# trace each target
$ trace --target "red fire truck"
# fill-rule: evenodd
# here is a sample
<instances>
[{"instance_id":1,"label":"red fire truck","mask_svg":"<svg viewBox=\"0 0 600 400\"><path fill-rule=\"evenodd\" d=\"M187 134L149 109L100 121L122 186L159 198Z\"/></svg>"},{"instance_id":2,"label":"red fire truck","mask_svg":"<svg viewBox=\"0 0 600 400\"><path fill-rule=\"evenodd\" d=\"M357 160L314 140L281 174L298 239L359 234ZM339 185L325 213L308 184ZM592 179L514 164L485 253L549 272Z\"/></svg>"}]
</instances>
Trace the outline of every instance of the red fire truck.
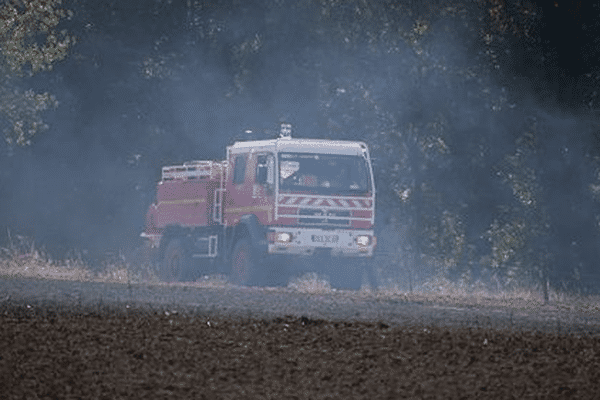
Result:
<instances>
[{"instance_id":1,"label":"red fire truck","mask_svg":"<svg viewBox=\"0 0 600 400\"><path fill-rule=\"evenodd\" d=\"M231 282L241 285L266 284L284 284L292 273L312 271L329 276L331 285L338 288L359 288L362 282L364 262L372 257L376 244L374 233L375 191L371 161L367 146L364 142L291 138L291 126L283 124L280 138L269 140L239 141L228 147L226 161L192 161L179 165L162 167L162 180L158 183L156 199L147 212L145 230L141 235L157 250L160 279L167 281L195 280L200 274L227 273Z\"/></svg>"}]
</instances>

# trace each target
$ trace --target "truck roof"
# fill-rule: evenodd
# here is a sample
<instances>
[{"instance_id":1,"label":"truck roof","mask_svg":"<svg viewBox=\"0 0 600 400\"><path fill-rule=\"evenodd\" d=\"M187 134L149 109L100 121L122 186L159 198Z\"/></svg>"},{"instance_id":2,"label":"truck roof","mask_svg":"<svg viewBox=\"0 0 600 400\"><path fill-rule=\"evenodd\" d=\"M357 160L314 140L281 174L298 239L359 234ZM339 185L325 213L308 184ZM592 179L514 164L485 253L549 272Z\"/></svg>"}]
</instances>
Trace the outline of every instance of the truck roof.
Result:
<instances>
[{"instance_id":1,"label":"truck roof","mask_svg":"<svg viewBox=\"0 0 600 400\"><path fill-rule=\"evenodd\" d=\"M367 152L367 146L364 142L356 141L294 138L277 138L279 139L264 140L244 141L236 142L227 149L232 153L242 153L251 150L257 151L298 152L302 152L328 154L361 155Z\"/></svg>"}]
</instances>

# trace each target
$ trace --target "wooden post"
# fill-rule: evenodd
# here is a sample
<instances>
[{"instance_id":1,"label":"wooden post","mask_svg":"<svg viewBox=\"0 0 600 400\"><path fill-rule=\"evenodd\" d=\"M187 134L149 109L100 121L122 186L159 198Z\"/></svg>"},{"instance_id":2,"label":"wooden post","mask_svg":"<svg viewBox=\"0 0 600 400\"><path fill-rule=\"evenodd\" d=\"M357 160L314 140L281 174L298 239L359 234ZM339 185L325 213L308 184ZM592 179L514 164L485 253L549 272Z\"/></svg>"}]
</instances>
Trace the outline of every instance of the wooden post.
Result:
<instances>
[{"instance_id":1,"label":"wooden post","mask_svg":"<svg viewBox=\"0 0 600 400\"><path fill-rule=\"evenodd\" d=\"M409 266L409 291L412 295L413 289L412 276L413 274L413 265Z\"/></svg>"},{"instance_id":2,"label":"wooden post","mask_svg":"<svg viewBox=\"0 0 600 400\"><path fill-rule=\"evenodd\" d=\"M549 290L548 292L549 287L549 283L547 270L546 266L544 266L542 279L542 283L544 299L544 305L548 304L549 302Z\"/></svg>"}]
</instances>

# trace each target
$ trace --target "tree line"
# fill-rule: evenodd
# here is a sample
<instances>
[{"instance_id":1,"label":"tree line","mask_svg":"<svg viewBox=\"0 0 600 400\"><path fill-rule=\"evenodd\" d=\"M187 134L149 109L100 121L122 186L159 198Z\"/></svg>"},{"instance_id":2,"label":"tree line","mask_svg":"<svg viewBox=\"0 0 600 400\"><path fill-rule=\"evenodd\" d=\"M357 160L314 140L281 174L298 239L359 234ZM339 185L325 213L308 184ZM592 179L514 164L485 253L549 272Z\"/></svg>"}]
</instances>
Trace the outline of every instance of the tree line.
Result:
<instances>
[{"instance_id":1,"label":"tree line","mask_svg":"<svg viewBox=\"0 0 600 400\"><path fill-rule=\"evenodd\" d=\"M151 0L142 3L109 1L10 0L2 3L0 113L5 138L3 164L0 193L14 207L0 216L6 225L17 225L21 214L37 214L30 224L42 240L58 236L62 247L112 248L138 231L160 166L192 158L223 158L224 146L252 131L255 138L274 134L280 121L292 122L299 136L365 140L372 149L378 192L378 224L383 230L381 251L392 261L380 265L382 276L397 276L405 265L456 280L485 280L503 288L549 280L555 285L598 288L597 252L600 190L597 105L598 71L583 61L575 72L563 68L561 50L545 42L554 11L527 2L488 0L461 3L444 1L418 2L350 0L189 1L185 3ZM16 192L38 193L37 185L22 183L44 174L17 167L44 160L42 154L53 154L46 165L58 175L84 170L69 183L57 182L49 200L72 206L44 205L30 199L25 207ZM113 242L101 239L108 232L118 232Z\"/></svg>"}]
</instances>

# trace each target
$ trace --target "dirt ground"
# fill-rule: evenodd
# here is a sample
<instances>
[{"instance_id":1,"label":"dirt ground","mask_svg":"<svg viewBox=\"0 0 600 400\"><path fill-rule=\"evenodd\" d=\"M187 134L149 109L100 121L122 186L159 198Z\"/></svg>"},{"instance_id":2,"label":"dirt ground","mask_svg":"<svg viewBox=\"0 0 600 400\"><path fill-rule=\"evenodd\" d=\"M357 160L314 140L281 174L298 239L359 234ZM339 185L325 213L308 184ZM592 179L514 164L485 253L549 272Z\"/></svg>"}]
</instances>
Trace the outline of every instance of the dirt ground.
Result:
<instances>
[{"instance_id":1,"label":"dirt ground","mask_svg":"<svg viewBox=\"0 0 600 400\"><path fill-rule=\"evenodd\" d=\"M252 288L232 286L220 278L183 285L148 282L132 283L116 274L96 280L76 269L48 276L47 265L30 263L0 270L0 399L93 399L138 398L249 399L253 398L298 399L501 398L596 398L600 390L600 307L597 301L564 301L557 297L546 305L534 296L500 297L417 294L381 291L336 292L318 279L306 279L282 288Z\"/></svg>"},{"instance_id":2,"label":"dirt ground","mask_svg":"<svg viewBox=\"0 0 600 400\"><path fill-rule=\"evenodd\" d=\"M65 307L48 305L44 308L4 300L0 312L0 399L157 398L237 399L242 398L306 399L337 398L594 398L600 391L600 338L596 336L460 327L427 326L420 324L391 326L383 322L339 321L286 316L271 319L205 316L195 313L105 307L100 311L78 306Z\"/></svg>"}]
</instances>

